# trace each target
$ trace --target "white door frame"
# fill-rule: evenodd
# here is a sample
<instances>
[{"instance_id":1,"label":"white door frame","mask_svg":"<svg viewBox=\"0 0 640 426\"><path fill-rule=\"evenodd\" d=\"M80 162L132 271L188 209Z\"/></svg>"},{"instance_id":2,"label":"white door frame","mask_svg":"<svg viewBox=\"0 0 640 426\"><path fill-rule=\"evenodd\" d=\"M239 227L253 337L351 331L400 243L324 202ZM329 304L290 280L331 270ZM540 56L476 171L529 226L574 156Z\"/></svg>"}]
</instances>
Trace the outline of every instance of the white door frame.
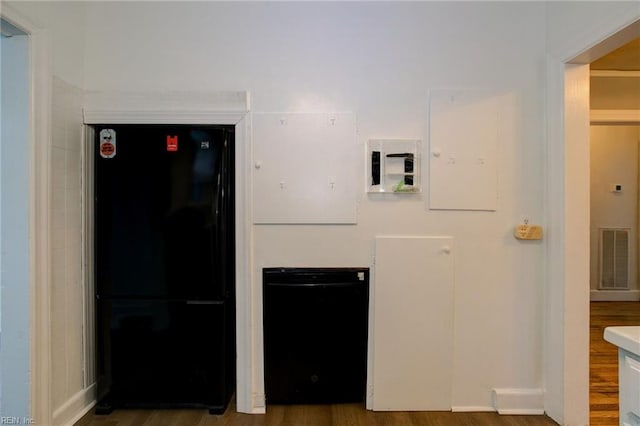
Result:
<instances>
[{"instance_id":1,"label":"white door frame","mask_svg":"<svg viewBox=\"0 0 640 426\"><path fill-rule=\"evenodd\" d=\"M50 120L52 83L50 38L47 31L31 21L10 6L3 3L1 13L2 18L24 31L29 37L29 79L30 83L29 150L29 223L30 243L29 247L30 283L30 369L31 373L30 394L30 415L37 424L50 424L52 420L51 393L51 333L50 282L51 278L50 257L50 172L51 124Z\"/></svg>"},{"instance_id":2,"label":"white door frame","mask_svg":"<svg viewBox=\"0 0 640 426\"><path fill-rule=\"evenodd\" d=\"M610 36L603 36L598 40L585 40L582 52L568 52L563 58L547 57L547 164L546 201L548 236L546 242L545 337L544 342L545 411L560 424L573 425L586 425L589 421L589 192L589 63L640 35L640 20L609 31Z\"/></svg>"}]
</instances>

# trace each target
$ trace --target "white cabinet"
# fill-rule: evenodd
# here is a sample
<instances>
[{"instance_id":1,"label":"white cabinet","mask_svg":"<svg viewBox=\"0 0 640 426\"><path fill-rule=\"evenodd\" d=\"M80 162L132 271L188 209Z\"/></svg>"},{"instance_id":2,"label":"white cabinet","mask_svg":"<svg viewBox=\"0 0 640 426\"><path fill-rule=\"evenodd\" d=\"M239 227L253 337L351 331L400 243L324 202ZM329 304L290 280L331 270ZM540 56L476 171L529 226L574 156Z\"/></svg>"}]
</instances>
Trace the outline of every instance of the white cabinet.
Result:
<instances>
[{"instance_id":1,"label":"white cabinet","mask_svg":"<svg viewBox=\"0 0 640 426\"><path fill-rule=\"evenodd\" d=\"M620 424L626 426L640 426L640 356L631 353L619 348L619 396L620 418Z\"/></svg>"},{"instance_id":2,"label":"white cabinet","mask_svg":"<svg viewBox=\"0 0 640 426\"><path fill-rule=\"evenodd\" d=\"M377 411L451 410L453 364L453 299L454 277L454 238L421 236L409 237L378 236L375 240L375 257L371 338L373 342L370 381L370 407Z\"/></svg>"},{"instance_id":3,"label":"white cabinet","mask_svg":"<svg viewBox=\"0 0 640 426\"><path fill-rule=\"evenodd\" d=\"M640 426L640 326L621 326L619 327L606 327L604 335L604 339L618 347L619 395L619 417L621 426Z\"/></svg>"}]
</instances>

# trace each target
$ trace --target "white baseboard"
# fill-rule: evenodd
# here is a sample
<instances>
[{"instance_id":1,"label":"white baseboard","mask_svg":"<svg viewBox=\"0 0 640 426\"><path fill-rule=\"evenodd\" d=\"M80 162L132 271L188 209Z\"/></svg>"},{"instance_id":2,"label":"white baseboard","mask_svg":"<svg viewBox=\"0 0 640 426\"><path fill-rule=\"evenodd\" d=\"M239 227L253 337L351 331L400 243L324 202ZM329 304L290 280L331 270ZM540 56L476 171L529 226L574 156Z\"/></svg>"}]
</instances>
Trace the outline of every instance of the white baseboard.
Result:
<instances>
[{"instance_id":1,"label":"white baseboard","mask_svg":"<svg viewBox=\"0 0 640 426\"><path fill-rule=\"evenodd\" d=\"M451 408L452 412L494 412L497 410L493 407L483 406L452 406Z\"/></svg>"},{"instance_id":2,"label":"white baseboard","mask_svg":"<svg viewBox=\"0 0 640 426\"><path fill-rule=\"evenodd\" d=\"M54 425L68 426L72 426L90 410L96 404L96 385L94 384L78 392L74 395L65 403L54 411L53 416L53 421Z\"/></svg>"},{"instance_id":3,"label":"white baseboard","mask_svg":"<svg viewBox=\"0 0 640 426\"><path fill-rule=\"evenodd\" d=\"M590 301L640 301L640 290L590 290Z\"/></svg>"},{"instance_id":4,"label":"white baseboard","mask_svg":"<svg viewBox=\"0 0 640 426\"><path fill-rule=\"evenodd\" d=\"M544 395L542 389L533 389L503 388L493 390L495 408L498 413L502 415L540 415L544 414Z\"/></svg>"}]
</instances>

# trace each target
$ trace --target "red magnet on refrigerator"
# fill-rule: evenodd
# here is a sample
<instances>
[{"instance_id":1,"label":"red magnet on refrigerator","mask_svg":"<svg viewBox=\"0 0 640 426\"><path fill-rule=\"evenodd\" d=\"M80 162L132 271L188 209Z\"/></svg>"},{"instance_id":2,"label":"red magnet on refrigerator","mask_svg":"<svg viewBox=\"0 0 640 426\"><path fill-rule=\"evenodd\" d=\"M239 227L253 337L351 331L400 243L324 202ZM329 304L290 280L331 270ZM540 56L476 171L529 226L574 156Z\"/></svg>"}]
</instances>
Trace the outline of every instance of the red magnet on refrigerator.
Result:
<instances>
[{"instance_id":1,"label":"red magnet on refrigerator","mask_svg":"<svg viewBox=\"0 0 640 426\"><path fill-rule=\"evenodd\" d=\"M178 137L176 134L175 136L167 135L166 141L167 145L167 151L170 152L174 152L178 151Z\"/></svg>"}]
</instances>

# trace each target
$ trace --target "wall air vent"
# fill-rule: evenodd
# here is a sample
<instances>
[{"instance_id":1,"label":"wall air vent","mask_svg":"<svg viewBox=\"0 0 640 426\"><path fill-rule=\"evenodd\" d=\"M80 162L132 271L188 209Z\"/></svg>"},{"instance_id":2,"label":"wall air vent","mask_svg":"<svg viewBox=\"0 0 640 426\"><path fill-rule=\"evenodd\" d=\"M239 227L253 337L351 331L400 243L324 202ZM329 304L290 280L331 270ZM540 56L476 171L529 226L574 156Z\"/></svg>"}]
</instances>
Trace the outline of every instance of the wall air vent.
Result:
<instances>
[{"instance_id":1,"label":"wall air vent","mask_svg":"<svg viewBox=\"0 0 640 426\"><path fill-rule=\"evenodd\" d=\"M599 288L602 290L629 290L629 229L625 228L600 228L600 273Z\"/></svg>"}]
</instances>

